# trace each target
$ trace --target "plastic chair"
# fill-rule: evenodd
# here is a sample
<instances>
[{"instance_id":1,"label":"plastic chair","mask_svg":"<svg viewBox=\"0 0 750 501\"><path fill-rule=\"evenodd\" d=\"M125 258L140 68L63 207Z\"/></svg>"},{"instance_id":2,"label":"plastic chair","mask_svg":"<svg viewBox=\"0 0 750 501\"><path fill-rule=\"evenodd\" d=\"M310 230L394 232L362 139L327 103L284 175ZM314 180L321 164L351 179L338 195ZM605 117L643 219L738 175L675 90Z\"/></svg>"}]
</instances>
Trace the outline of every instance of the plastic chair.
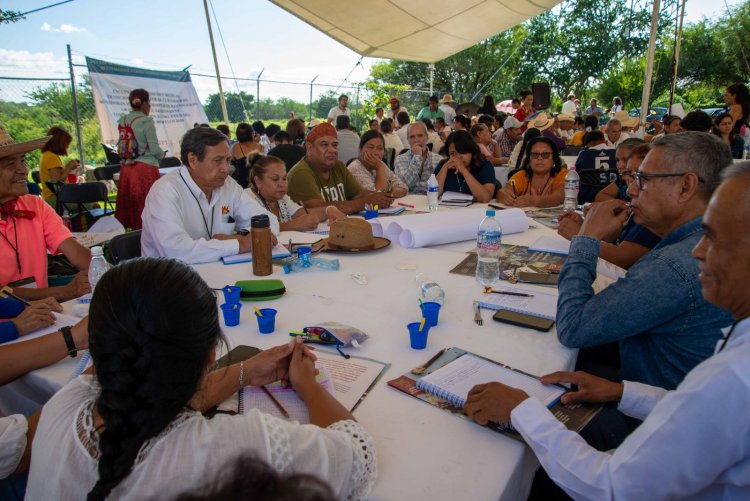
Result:
<instances>
[{"instance_id":1,"label":"plastic chair","mask_svg":"<svg viewBox=\"0 0 750 501\"><path fill-rule=\"evenodd\" d=\"M110 240L108 245L109 253L109 258L112 264L116 265L123 261L141 256L141 229L115 236Z\"/></svg>"},{"instance_id":2,"label":"plastic chair","mask_svg":"<svg viewBox=\"0 0 750 501\"><path fill-rule=\"evenodd\" d=\"M94 169L94 176L97 181L114 180L114 174L119 172L121 168L120 163L115 165L107 165L102 167L98 167Z\"/></svg>"},{"instance_id":3,"label":"plastic chair","mask_svg":"<svg viewBox=\"0 0 750 501\"><path fill-rule=\"evenodd\" d=\"M84 214L93 221L103 216L113 214L114 210L108 197L108 191L106 185L98 181L79 184L64 184L60 187L57 197L58 202L62 210L67 210L71 214L71 218ZM91 209L84 204L93 204L98 203L103 207ZM75 210L71 210L71 206L75 206Z\"/></svg>"},{"instance_id":4,"label":"plastic chair","mask_svg":"<svg viewBox=\"0 0 750 501\"><path fill-rule=\"evenodd\" d=\"M159 160L159 167L178 167L182 165L182 164L179 158L172 156L168 156L170 157L164 157L163 159Z\"/></svg>"},{"instance_id":5,"label":"plastic chair","mask_svg":"<svg viewBox=\"0 0 750 501\"><path fill-rule=\"evenodd\" d=\"M111 146L101 143L103 149L107 160L107 164L120 164L121 159L115 148Z\"/></svg>"},{"instance_id":6,"label":"plastic chair","mask_svg":"<svg viewBox=\"0 0 750 501\"><path fill-rule=\"evenodd\" d=\"M30 172L33 180L37 185L41 185L40 171L38 170L34 170Z\"/></svg>"}]
</instances>

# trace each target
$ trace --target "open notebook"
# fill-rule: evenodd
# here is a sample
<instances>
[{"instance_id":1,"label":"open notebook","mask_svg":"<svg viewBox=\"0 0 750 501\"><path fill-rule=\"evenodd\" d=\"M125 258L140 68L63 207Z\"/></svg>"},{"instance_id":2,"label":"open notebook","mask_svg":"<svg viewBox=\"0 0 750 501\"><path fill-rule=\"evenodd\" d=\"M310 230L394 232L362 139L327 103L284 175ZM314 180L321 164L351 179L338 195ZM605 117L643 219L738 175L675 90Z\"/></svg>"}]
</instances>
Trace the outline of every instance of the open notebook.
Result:
<instances>
[{"instance_id":1,"label":"open notebook","mask_svg":"<svg viewBox=\"0 0 750 501\"><path fill-rule=\"evenodd\" d=\"M304 424L310 423L307 407L293 388L283 386L281 381L264 386L290 415L289 419ZM239 398L239 413L244 414L246 409L254 408L264 413L283 419L287 419L261 387L247 386L240 391ZM320 367L316 380L332 395L336 397L333 380L325 368Z\"/></svg>"},{"instance_id":2,"label":"open notebook","mask_svg":"<svg viewBox=\"0 0 750 501\"><path fill-rule=\"evenodd\" d=\"M526 294L529 296L497 294L492 293L488 294L484 294L476 300L482 308L497 310L503 310L530 315L550 320L556 320L557 296L555 295L524 289L499 286L492 290Z\"/></svg>"},{"instance_id":3,"label":"open notebook","mask_svg":"<svg viewBox=\"0 0 750 501\"><path fill-rule=\"evenodd\" d=\"M492 382L498 382L525 391L529 396L537 399L548 407L552 407L567 390L563 387L552 385L544 385L536 378L499 364L478 357L468 353L417 381L416 387L449 402L456 407L463 408L470 391L476 385Z\"/></svg>"}]
</instances>

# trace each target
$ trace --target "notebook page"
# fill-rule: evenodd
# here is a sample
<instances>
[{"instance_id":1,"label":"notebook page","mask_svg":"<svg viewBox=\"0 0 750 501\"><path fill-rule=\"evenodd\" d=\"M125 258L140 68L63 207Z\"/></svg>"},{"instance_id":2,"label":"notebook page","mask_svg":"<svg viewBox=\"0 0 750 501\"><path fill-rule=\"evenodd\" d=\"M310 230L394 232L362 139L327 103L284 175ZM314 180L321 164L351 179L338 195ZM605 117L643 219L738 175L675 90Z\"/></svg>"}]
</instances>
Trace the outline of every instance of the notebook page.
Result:
<instances>
[{"instance_id":1,"label":"notebook page","mask_svg":"<svg viewBox=\"0 0 750 501\"><path fill-rule=\"evenodd\" d=\"M504 310L524 313L535 316L552 320L556 319L557 300L557 296L540 292L524 289L501 286L497 286L492 290L529 294L529 297L500 294L483 294L477 300L482 307L495 310Z\"/></svg>"},{"instance_id":2,"label":"notebook page","mask_svg":"<svg viewBox=\"0 0 750 501\"><path fill-rule=\"evenodd\" d=\"M299 397L293 388L282 386L281 382L276 382L265 386L274 397L284 408L289 414L291 420L304 424L309 423L309 414L306 405ZM242 389L242 399L244 412L250 409L254 408L262 412L283 419L287 419L261 387L248 386ZM330 393L335 397L336 396L331 377L324 368L320 368L316 380Z\"/></svg>"},{"instance_id":3,"label":"notebook page","mask_svg":"<svg viewBox=\"0 0 750 501\"><path fill-rule=\"evenodd\" d=\"M420 382L431 384L440 389L458 396L461 402L465 402L469 392L476 385L491 382L499 382L523 390L530 396L537 399L547 406L551 405L565 392L564 388L543 384L537 379L485 360L468 353L432 373L422 378Z\"/></svg>"}]
</instances>

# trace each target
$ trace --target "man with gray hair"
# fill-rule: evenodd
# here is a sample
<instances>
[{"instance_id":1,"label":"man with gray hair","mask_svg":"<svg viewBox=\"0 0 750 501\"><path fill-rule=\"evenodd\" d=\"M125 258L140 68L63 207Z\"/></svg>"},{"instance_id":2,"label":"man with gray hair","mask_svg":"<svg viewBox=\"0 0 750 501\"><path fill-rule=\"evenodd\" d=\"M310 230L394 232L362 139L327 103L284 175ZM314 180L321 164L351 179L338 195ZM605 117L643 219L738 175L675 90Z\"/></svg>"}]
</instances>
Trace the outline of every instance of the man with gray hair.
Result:
<instances>
[{"instance_id":1,"label":"man with gray hair","mask_svg":"<svg viewBox=\"0 0 750 501\"><path fill-rule=\"evenodd\" d=\"M409 193L426 194L428 180L435 168L441 160L441 156L430 151L427 142L428 133L424 122L418 121L407 125L407 138L409 146L409 151L397 156L394 162L394 171L408 187Z\"/></svg>"},{"instance_id":2,"label":"man with gray hair","mask_svg":"<svg viewBox=\"0 0 750 501\"><path fill-rule=\"evenodd\" d=\"M605 134L606 144L608 148L616 148L624 141L630 137L628 133L622 132L622 124L619 119L612 118L607 123L605 129Z\"/></svg>"},{"instance_id":3,"label":"man with gray hair","mask_svg":"<svg viewBox=\"0 0 750 501\"><path fill-rule=\"evenodd\" d=\"M188 131L182 138L180 155L183 165L178 169L162 177L150 188L142 215L143 227L141 239L141 248L143 256L158 256L179 259L189 264L217 261L222 257L250 252L252 248L252 238L245 230L250 227L251 216L264 214L269 217L272 232L278 235L279 229L278 219L243 191L242 187L230 176L230 159L228 138L218 130L208 127L197 127Z\"/></svg>"},{"instance_id":4,"label":"man with gray hair","mask_svg":"<svg viewBox=\"0 0 750 501\"><path fill-rule=\"evenodd\" d=\"M480 385L471 390L464 408L468 416L483 425L489 422L511 422L534 452L550 478L570 496L576 499L747 499L750 495L750 421L746 418L750 411L750 291L747 285L750 280L750 233L746 230L750 222L750 162L727 167L721 174L725 180L712 196L702 221L704 235L691 252L698 262L689 275L700 269L698 294L714 306L730 311L734 322L724 330L723 338L712 351L713 355L690 371L677 389L672 391L628 381L612 382L581 372L559 372L541 377L544 384L569 383L576 387L560 399L566 406L582 402L616 402L620 411L644 420L614 452L601 453L586 445L578 435L568 430L537 400L529 397L524 391L496 383ZM678 175L662 181L684 186L698 184L697 173L682 166L680 170L659 173ZM528 499L559 499L538 477ZM644 184L643 192L654 188L658 178L652 177ZM640 172L657 173L656 164L650 163ZM708 180L704 178L708 192L712 189Z\"/></svg>"},{"instance_id":5,"label":"man with gray hair","mask_svg":"<svg viewBox=\"0 0 750 501\"><path fill-rule=\"evenodd\" d=\"M618 377L670 389L675 388L692 368L710 355L721 336L720 328L732 322L729 313L708 303L701 294L697 263L690 252L703 235L701 221L711 195L719 183L719 172L733 162L730 150L717 136L695 132L664 136L654 142L628 189L631 206L622 200L611 200L592 205L577 236L572 237L569 255L560 275L557 320L558 337L563 346L585 348L617 342L619 353L619 367L616 373ZM623 277L595 296L592 286L595 276L600 240L609 241L620 232L631 211L636 223L644 226L663 239L653 249L638 260Z\"/></svg>"}]
</instances>

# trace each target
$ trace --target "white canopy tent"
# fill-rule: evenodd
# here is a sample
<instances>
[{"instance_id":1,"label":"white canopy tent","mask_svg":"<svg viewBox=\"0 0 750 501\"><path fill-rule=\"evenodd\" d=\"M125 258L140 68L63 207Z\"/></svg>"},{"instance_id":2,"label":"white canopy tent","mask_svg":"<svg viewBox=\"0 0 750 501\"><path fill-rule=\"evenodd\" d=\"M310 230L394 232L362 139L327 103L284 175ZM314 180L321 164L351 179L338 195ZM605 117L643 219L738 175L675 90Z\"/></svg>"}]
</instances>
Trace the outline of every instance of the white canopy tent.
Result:
<instances>
[{"instance_id":1,"label":"white canopy tent","mask_svg":"<svg viewBox=\"0 0 750 501\"><path fill-rule=\"evenodd\" d=\"M527 20L556 6L562 0L309 0L269 0L273 3L363 56L434 63ZM640 119L643 124L647 115L660 1L654 0L650 41L648 50ZM639 132L641 138L645 129L641 125Z\"/></svg>"},{"instance_id":2,"label":"white canopy tent","mask_svg":"<svg viewBox=\"0 0 750 501\"><path fill-rule=\"evenodd\" d=\"M332 0L270 0L275 4L363 56L434 63L527 20L554 7L561 0Z\"/></svg>"}]
</instances>

